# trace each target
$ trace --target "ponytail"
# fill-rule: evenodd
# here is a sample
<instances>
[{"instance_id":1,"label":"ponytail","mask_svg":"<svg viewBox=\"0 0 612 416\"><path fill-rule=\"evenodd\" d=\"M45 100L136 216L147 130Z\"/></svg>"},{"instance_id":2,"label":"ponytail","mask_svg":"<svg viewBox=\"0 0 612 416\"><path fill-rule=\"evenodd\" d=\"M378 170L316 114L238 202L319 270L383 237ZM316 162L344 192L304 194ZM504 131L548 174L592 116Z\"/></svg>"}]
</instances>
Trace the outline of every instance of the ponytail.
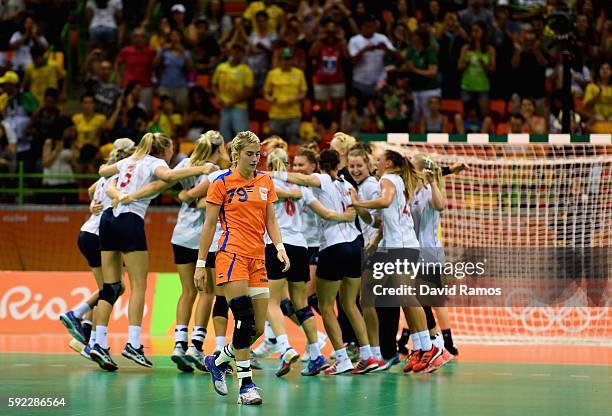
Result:
<instances>
[{"instance_id":1,"label":"ponytail","mask_svg":"<svg viewBox=\"0 0 612 416\"><path fill-rule=\"evenodd\" d=\"M148 155L158 156L162 154L168 147L172 145L172 140L167 136L161 133L146 133L142 138L135 151L133 156L138 159L142 158Z\"/></svg>"},{"instance_id":2,"label":"ponytail","mask_svg":"<svg viewBox=\"0 0 612 416\"><path fill-rule=\"evenodd\" d=\"M109 155L108 164L113 164L118 162L130 156L134 153L135 149L135 144L131 139L127 138L121 138L114 141L113 145L113 149Z\"/></svg>"},{"instance_id":3,"label":"ponytail","mask_svg":"<svg viewBox=\"0 0 612 416\"><path fill-rule=\"evenodd\" d=\"M404 182L405 190L408 196L408 200L412 199L419 182L419 176L410 160L399 153L391 150L385 150L384 155L386 160L391 161L395 169L394 173L399 174Z\"/></svg>"},{"instance_id":4,"label":"ponytail","mask_svg":"<svg viewBox=\"0 0 612 416\"><path fill-rule=\"evenodd\" d=\"M288 163L288 155L286 151L281 148L275 148L268 154L267 161L267 168L273 171L286 172Z\"/></svg>"}]
</instances>

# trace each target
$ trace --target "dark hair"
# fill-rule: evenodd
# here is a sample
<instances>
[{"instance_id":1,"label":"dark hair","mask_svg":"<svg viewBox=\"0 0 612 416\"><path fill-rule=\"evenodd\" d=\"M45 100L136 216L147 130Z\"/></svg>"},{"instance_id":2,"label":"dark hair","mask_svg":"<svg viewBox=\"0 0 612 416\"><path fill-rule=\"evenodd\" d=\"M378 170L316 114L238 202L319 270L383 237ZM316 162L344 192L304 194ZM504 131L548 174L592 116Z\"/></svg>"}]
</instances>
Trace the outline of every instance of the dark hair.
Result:
<instances>
[{"instance_id":1,"label":"dark hair","mask_svg":"<svg viewBox=\"0 0 612 416\"><path fill-rule=\"evenodd\" d=\"M471 24L471 26L477 26L482 30L483 34L481 42L481 48L483 52L487 52L486 51L488 44L488 33L487 28L485 23L481 21L477 21ZM471 50L475 50L476 48L476 42L474 38L470 37L470 40L468 48Z\"/></svg>"},{"instance_id":2,"label":"dark hair","mask_svg":"<svg viewBox=\"0 0 612 416\"><path fill-rule=\"evenodd\" d=\"M88 97L95 101L95 97L94 94L87 92L81 96L81 102L82 102L86 99L84 98L88 98Z\"/></svg>"},{"instance_id":3,"label":"dark hair","mask_svg":"<svg viewBox=\"0 0 612 416\"><path fill-rule=\"evenodd\" d=\"M96 7L99 9L106 9L108 5L109 1L110 0L95 0Z\"/></svg>"},{"instance_id":4,"label":"dark hair","mask_svg":"<svg viewBox=\"0 0 612 416\"><path fill-rule=\"evenodd\" d=\"M219 10L219 15L217 16L212 16L212 1L208 0L206 4L205 9L205 16L210 19L211 17L215 17L219 20L219 24L224 14L224 2L223 0L219 0L220 5Z\"/></svg>"},{"instance_id":5,"label":"dark hair","mask_svg":"<svg viewBox=\"0 0 612 416\"><path fill-rule=\"evenodd\" d=\"M336 150L332 149L325 149L320 153L319 160L319 165L321 170L326 171L331 171L337 168L340 162L339 154Z\"/></svg>"},{"instance_id":6,"label":"dark hair","mask_svg":"<svg viewBox=\"0 0 612 416\"><path fill-rule=\"evenodd\" d=\"M429 48L431 40L431 32L427 30L423 29L418 29L415 33L415 35L419 38L423 45L424 50Z\"/></svg>"},{"instance_id":7,"label":"dark hair","mask_svg":"<svg viewBox=\"0 0 612 416\"><path fill-rule=\"evenodd\" d=\"M514 113L511 113L508 120L512 119L510 118L520 119L522 123L526 122L524 117L521 113L517 112L512 112Z\"/></svg>"},{"instance_id":8,"label":"dark hair","mask_svg":"<svg viewBox=\"0 0 612 416\"><path fill-rule=\"evenodd\" d=\"M333 122L333 118L330 112L321 110L314 112L314 116L316 117L317 122L321 124L326 130L329 130L332 126Z\"/></svg>"},{"instance_id":9,"label":"dark hair","mask_svg":"<svg viewBox=\"0 0 612 416\"><path fill-rule=\"evenodd\" d=\"M60 93L58 89L54 88L48 88L45 90L44 97L48 97L55 98L55 99L59 98Z\"/></svg>"},{"instance_id":10,"label":"dark hair","mask_svg":"<svg viewBox=\"0 0 612 416\"><path fill-rule=\"evenodd\" d=\"M43 47L37 44L34 44L30 49L30 54L34 57L44 56L46 49Z\"/></svg>"},{"instance_id":11,"label":"dark hair","mask_svg":"<svg viewBox=\"0 0 612 416\"><path fill-rule=\"evenodd\" d=\"M131 80L127 85L124 92L124 96L128 96L134 90L137 85L140 85L140 82L136 80Z\"/></svg>"},{"instance_id":12,"label":"dark hair","mask_svg":"<svg viewBox=\"0 0 612 416\"><path fill-rule=\"evenodd\" d=\"M170 96L166 95L162 95L161 97L160 95L160 103L163 104L165 102L169 101L174 104L174 100Z\"/></svg>"},{"instance_id":13,"label":"dark hair","mask_svg":"<svg viewBox=\"0 0 612 416\"><path fill-rule=\"evenodd\" d=\"M309 148L304 147L300 147L297 152L295 156L301 156L306 157L308 161L316 166L318 164L316 152L313 150Z\"/></svg>"},{"instance_id":14,"label":"dark hair","mask_svg":"<svg viewBox=\"0 0 612 416\"><path fill-rule=\"evenodd\" d=\"M268 19L269 17L268 13L264 10L259 10L255 15L255 17L256 19L262 17Z\"/></svg>"},{"instance_id":15,"label":"dark hair","mask_svg":"<svg viewBox=\"0 0 612 416\"><path fill-rule=\"evenodd\" d=\"M360 26L365 25L366 23L370 23L378 21L377 20L375 16L371 14L366 14L360 17Z\"/></svg>"}]
</instances>

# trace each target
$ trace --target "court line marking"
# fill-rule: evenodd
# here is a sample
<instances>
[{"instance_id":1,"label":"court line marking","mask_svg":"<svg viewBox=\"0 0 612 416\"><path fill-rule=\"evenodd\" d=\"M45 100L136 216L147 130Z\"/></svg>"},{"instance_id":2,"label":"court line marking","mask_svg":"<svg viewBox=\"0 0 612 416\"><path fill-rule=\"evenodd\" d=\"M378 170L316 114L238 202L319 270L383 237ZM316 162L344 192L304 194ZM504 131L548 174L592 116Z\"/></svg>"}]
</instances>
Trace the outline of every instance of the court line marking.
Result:
<instances>
[{"instance_id":1,"label":"court line marking","mask_svg":"<svg viewBox=\"0 0 612 416\"><path fill-rule=\"evenodd\" d=\"M66 364L49 364L49 367L66 367Z\"/></svg>"},{"instance_id":2,"label":"court line marking","mask_svg":"<svg viewBox=\"0 0 612 416\"><path fill-rule=\"evenodd\" d=\"M590 378L590 376L586 375L575 375L573 374L568 376L571 378L578 378L583 379Z\"/></svg>"},{"instance_id":3,"label":"court line marking","mask_svg":"<svg viewBox=\"0 0 612 416\"><path fill-rule=\"evenodd\" d=\"M18 367L28 367L33 365L30 363L16 363L14 364L13 365L13 366Z\"/></svg>"},{"instance_id":4,"label":"court line marking","mask_svg":"<svg viewBox=\"0 0 612 416\"><path fill-rule=\"evenodd\" d=\"M552 374L538 373L534 373L530 374L530 376L535 377L550 377L551 375Z\"/></svg>"},{"instance_id":5,"label":"court line marking","mask_svg":"<svg viewBox=\"0 0 612 416\"><path fill-rule=\"evenodd\" d=\"M492 375L501 376L511 376L514 374L512 373L500 372L502 373L491 373Z\"/></svg>"}]
</instances>

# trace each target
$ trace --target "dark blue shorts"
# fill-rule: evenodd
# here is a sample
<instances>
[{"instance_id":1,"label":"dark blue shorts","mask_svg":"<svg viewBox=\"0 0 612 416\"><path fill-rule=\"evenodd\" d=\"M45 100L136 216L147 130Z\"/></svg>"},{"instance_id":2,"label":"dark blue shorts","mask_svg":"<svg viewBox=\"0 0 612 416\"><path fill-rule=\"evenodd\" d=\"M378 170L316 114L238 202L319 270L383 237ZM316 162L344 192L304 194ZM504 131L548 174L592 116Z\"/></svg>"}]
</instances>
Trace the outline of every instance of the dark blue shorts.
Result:
<instances>
[{"instance_id":1,"label":"dark blue shorts","mask_svg":"<svg viewBox=\"0 0 612 416\"><path fill-rule=\"evenodd\" d=\"M344 277L355 278L361 277L361 263L362 245L359 237L354 240L355 241L336 244L326 248L319 252L319 260L316 272L316 276L325 280L338 281L342 280Z\"/></svg>"},{"instance_id":2,"label":"dark blue shorts","mask_svg":"<svg viewBox=\"0 0 612 416\"><path fill-rule=\"evenodd\" d=\"M216 252L210 252L210 250L207 254L206 263L207 268L215 268Z\"/></svg>"},{"instance_id":3,"label":"dark blue shorts","mask_svg":"<svg viewBox=\"0 0 612 416\"><path fill-rule=\"evenodd\" d=\"M96 268L101 267L101 263L100 244L98 236L89 232L81 231L78 238L78 247L82 254L86 259L90 268Z\"/></svg>"},{"instance_id":4,"label":"dark blue shorts","mask_svg":"<svg viewBox=\"0 0 612 416\"><path fill-rule=\"evenodd\" d=\"M181 264L185 264L196 263L198 256L198 250L185 247L173 244L172 245L174 256L174 263L178 265Z\"/></svg>"},{"instance_id":5,"label":"dark blue shorts","mask_svg":"<svg viewBox=\"0 0 612 416\"><path fill-rule=\"evenodd\" d=\"M290 269L286 272L282 271L284 264L277 259L277 250L273 244L267 244L265 249L266 265L266 269L269 280L279 280L284 278L291 282L306 282L310 281L308 260L309 260L307 248L285 244L285 248L290 261Z\"/></svg>"},{"instance_id":6,"label":"dark blue shorts","mask_svg":"<svg viewBox=\"0 0 612 416\"><path fill-rule=\"evenodd\" d=\"M147 251L147 245L144 224L144 219L133 213L123 213L116 217L113 214L112 209L107 209L102 213L99 230L100 246L101 251L118 251L122 253L136 251Z\"/></svg>"},{"instance_id":7,"label":"dark blue shorts","mask_svg":"<svg viewBox=\"0 0 612 416\"><path fill-rule=\"evenodd\" d=\"M319 248L317 247L308 247L308 251L309 265L317 265L319 261Z\"/></svg>"}]
</instances>

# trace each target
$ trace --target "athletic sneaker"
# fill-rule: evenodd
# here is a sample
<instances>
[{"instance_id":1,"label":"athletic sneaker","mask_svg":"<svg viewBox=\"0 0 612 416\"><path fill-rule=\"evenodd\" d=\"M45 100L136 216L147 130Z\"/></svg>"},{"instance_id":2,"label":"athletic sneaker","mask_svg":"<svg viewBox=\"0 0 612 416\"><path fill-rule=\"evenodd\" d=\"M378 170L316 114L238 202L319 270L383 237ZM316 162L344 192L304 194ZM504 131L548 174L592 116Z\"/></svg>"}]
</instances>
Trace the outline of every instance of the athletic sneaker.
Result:
<instances>
[{"instance_id":1,"label":"athletic sneaker","mask_svg":"<svg viewBox=\"0 0 612 416\"><path fill-rule=\"evenodd\" d=\"M379 360L377 360L378 367L370 371L373 372L379 372L388 370L389 366L388 368L386 361L382 358Z\"/></svg>"},{"instance_id":2,"label":"athletic sneaker","mask_svg":"<svg viewBox=\"0 0 612 416\"><path fill-rule=\"evenodd\" d=\"M378 361L372 356L366 360L362 359L360 359L354 369L353 368L352 374L356 375L359 374L365 374L377 368L378 366Z\"/></svg>"},{"instance_id":3,"label":"athletic sneaker","mask_svg":"<svg viewBox=\"0 0 612 416\"><path fill-rule=\"evenodd\" d=\"M329 375L335 375L345 373L349 371L353 370L353 365L351 361L349 360L344 360L340 362L337 359L331 366L324 370L324 374Z\"/></svg>"},{"instance_id":4,"label":"athletic sneaker","mask_svg":"<svg viewBox=\"0 0 612 416\"><path fill-rule=\"evenodd\" d=\"M317 359L308 361L308 366L301 371L301 375L306 376L314 376L318 374L322 371L330 367L327 361L323 355L320 355Z\"/></svg>"},{"instance_id":5,"label":"athletic sneaker","mask_svg":"<svg viewBox=\"0 0 612 416\"><path fill-rule=\"evenodd\" d=\"M89 360L93 361L90 355L91 349L92 348L88 345L86 345L80 353L80 355Z\"/></svg>"},{"instance_id":6,"label":"athletic sneaker","mask_svg":"<svg viewBox=\"0 0 612 416\"><path fill-rule=\"evenodd\" d=\"M194 368L190 365L188 360L186 360L186 355L184 350L180 346L175 346L171 356L171 360L176 364L178 369L183 372L190 373L194 372Z\"/></svg>"},{"instance_id":7,"label":"athletic sneaker","mask_svg":"<svg viewBox=\"0 0 612 416\"><path fill-rule=\"evenodd\" d=\"M456 357L446 349L442 351L442 357L445 361L447 363L451 361Z\"/></svg>"},{"instance_id":8,"label":"athletic sneaker","mask_svg":"<svg viewBox=\"0 0 612 416\"><path fill-rule=\"evenodd\" d=\"M321 332L317 331L317 338L319 350L322 351L325 346L327 342L327 335ZM308 346L306 346L306 350L302 356L301 355L301 360L302 362L306 362L310 361L310 356L308 348Z\"/></svg>"},{"instance_id":9,"label":"athletic sneaker","mask_svg":"<svg viewBox=\"0 0 612 416\"><path fill-rule=\"evenodd\" d=\"M300 357L298 352L294 348L289 348L281 355L280 360L280 364L275 374L277 377L281 377L285 375L290 371L291 365L297 361Z\"/></svg>"},{"instance_id":10,"label":"athletic sneaker","mask_svg":"<svg viewBox=\"0 0 612 416\"><path fill-rule=\"evenodd\" d=\"M192 345L188 349L183 358L184 362L195 365L195 367L201 371L208 372L208 370L205 365L204 361L205 357L203 353L196 348L196 347Z\"/></svg>"},{"instance_id":11,"label":"athletic sneaker","mask_svg":"<svg viewBox=\"0 0 612 416\"><path fill-rule=\"evenodd\" d=\"M82 352L86 345L77 340L73 338L69 343L69 347L74 351L80 354Z\"/></svg>"},{"instance_id":12,"label":"athletic sneaker","mask_svg":"<svg viewBox=\"0 0 612 416\"><path fill-rule=\"evenodd\" d=\"M259 358L265 358L272 354L278 353L280 352L278 344L270 342L267 338L259 346L252 350L252 356Z\"/></svg>"},{"instance_id":13,"label":"athletic sneaker","mask_svg":"<svg viewBox=\"0 0 612 416\"><path fill-rule=\"evenodd\" d=\"M87 344L86 338L81 325L81 320L76 317L72 311L69 311L60 315L60 321L66 328L73 338L84 344Z\"/></svg>"},{"instance_id":14,"label":"athletic sneaker","mask_svg":"<svg viewBox=\"0 0 612 416\"><path fill-rule=\"evenodd\" d=\"M420 350L413 350L408 359L408 363L404 366L403 371L405 373L412 371L414 366L419 363L421 359L422 351Z\"/></svg>"},{"instance_id":15,"label":"athletic sneaker","mask_svg":"<svg viewBox=\"0 0 612 416\"><path fill-rule=\"evenodd\" d=\"M412 367L413 372L419 372L423 370L438 357L441 355L442 351L433 344L431 349L427 351L423 351L420 361Z\"/></svg>"},{"instance_id":16,"label":"athletic sneaker","mask_svg":"<svg viewBox=\"0 0 612 416\"><path fill-rule=\"evenodd\" d=\"M261 397L258 392L259 388L253 383L249 383L244 385L240 388L238 400L238 404L247 405L261 405L262 401Z\"/></svg>"},{"instance_id":17,"label":"athletic sneaker","mask_svg":"<svg viewBox=\"0 0 612 416\"><path fill-rule=\"evenodd\" d=\"M123 351L122 352L122 356L133 361L142 366L149 368L153 367L153 363L146 357L144 353L144 349L142 345L137 349L133 347L130 343L127 343Z\"/></svg>"},{"instance_id":18,"label":"athletic sneaker","mask_svg":"<svg viewBox=\"0 0 612 416\"><path fill-rule=\"evenodd\" d=\"M101 368L107 371L116 371L118 368L117 364L113 361L110 355L110 348L103 349L99 344L95 344L90 351L90 355L91 359L97 363Z\"/></svg>"},{"instance_id":19,"label":"athletic sneaker","mask_svg":"<svg viewBox=\"0 0 612 416\"><path fill-rule=\"evenodd\" d=\"M213 355L205 357L205 364L211 374L211 382L212 380L214 390L220 395L224 396L228 394L228 390L225 378L225 369L215 364L216 357Z\"/></svg>"},{"instance_id":20,"label":"athletic sneaker","mask_svg":"<svg viewBox=\"0 0 612 416\"><path fill-rule=\"evenodd\" d=\"M254 357L252 356L250 359L251 368L254 369L258 370L262 370L263 368L262 364Z\"/></svg>"},{"instance_id":21,"label":"athletic sneaker","mask_svg":"<svg viewBox=\"0 0 612 416\"><path fill-rule=\"evenodd\" d=\"M443 357L441 353L438 357L436 357L432 362L431 360L430 364L422 371L426 373L431 373L435 371L444 365L446 362Z\"/></svg>"},{"instance_id":22,"label":"athletic sneaker","mask_svg":"<svg viewBox=\"0 0 612 416\"><path fill-rule=\"evenodd\" d=\"M399 355L397 355L391 358L392 359L385 360L385 365L386 369L389 369L394 366L400 363L400 359Z\"/></svg>"}]
</instances>

